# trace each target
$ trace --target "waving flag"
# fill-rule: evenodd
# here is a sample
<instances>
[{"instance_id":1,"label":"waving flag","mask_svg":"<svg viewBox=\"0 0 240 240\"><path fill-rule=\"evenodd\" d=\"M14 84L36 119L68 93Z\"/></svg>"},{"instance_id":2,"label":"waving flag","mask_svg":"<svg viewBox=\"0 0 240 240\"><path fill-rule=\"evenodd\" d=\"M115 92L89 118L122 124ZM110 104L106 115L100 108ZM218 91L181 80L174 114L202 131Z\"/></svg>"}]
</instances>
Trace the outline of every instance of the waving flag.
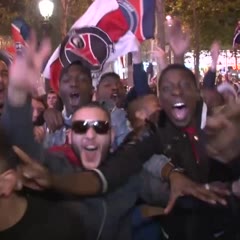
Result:
<instances>
[{"instance_id":1,"label":"waving flag","mask_svg":"<svg viewBox=\"0 0 240 240\"><path fill-rule=\"evenodd\" d=\"M99 75L107 65L107 64L128 53L138 50L139 43L154 36L154 18L155 0L95 0L88 9L83 16L76 21L59 47L55 51L49 60L44 71L44 76L50 79L52 88L56 91L58 91L59 83L59 78L62 68L67 66L75 61L80 61L92 70L93 75Z\"/></svg>"},{"instance_id":2,"label":"waving flag","mask_svg":"<svg viewBox=\"0 0 240 240\"><path fill-rule=\"evenodd\" d=\"M23 49L24 48L22 47L26 45L26 41L29 36L30 30L29 26L26 23L22 18L16 18L12 23L11 25L12 39L6 47L0 50L0 61L2 61L8 66L12 63L16 54L16 53L20 53Z\"/></svg>"},{"instance_id":3,"label":"waving flag","mask_svg":"<svg viewBox=\"0 0 240 240\"><path fill-rule=\"evenodd\" d=\"M30 34L30 28L28 24L26 23L24 19L20 18L16 18L12 23L11 26L12 38L15 44L15 50L17 54L21 54L23 50L24 46L26 46L26 40L29 38Z\"/></svg>"}]
</instances>

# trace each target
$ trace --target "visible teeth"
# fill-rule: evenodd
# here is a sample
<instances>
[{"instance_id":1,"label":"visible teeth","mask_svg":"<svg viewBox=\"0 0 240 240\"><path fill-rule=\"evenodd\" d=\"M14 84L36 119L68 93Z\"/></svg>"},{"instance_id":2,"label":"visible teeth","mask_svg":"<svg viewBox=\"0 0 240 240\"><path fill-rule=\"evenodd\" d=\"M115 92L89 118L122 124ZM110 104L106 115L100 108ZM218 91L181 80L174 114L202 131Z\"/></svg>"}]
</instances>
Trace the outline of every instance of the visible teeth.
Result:
<instances>
[{"instance_id":1,"label":"visible teeth","mask_svg":"<svg viewBox=\"0 0 240 240\"><path fill-rule=\"evenodd\" d=\"M174 107L184 107L186 105L183 103L177 103L172 106Z\"/></svg>"},{"instance_id":2,"label":"visible teeth","mask_svg":"<svg viewBox=\"0 0 240 240\"><path fill-rule=\"evenodd\" d=\"M85 149L88 150L96 150L98 148L95 146L86 146Z\"/></svg>"},{"instance_id":3,"label":"visible teeth","mask_svg":"<svg viewBox=\"0 0 240 240\"><path fill-rule=\"evenodd\" d=\"M115 93L111 95L114 97L117 97L118 95L119 94Z\"/></svg>"}]
</instances>

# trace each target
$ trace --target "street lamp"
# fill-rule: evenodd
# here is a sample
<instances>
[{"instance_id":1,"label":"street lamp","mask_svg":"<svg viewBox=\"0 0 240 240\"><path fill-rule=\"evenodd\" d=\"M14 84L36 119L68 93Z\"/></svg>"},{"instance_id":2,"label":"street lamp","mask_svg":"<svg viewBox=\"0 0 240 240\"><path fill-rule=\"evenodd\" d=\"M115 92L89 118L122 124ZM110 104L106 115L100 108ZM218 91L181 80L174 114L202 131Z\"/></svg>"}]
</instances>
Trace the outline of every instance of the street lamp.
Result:
<instances>
[{"instance_id":1,"label":"street lamp","mask_svg":"<svg viewBox=\"0 0 240 240\"><path fill-rule=\"evenodd\" d=\"M46 22L47 21L48 21L51 16L52 16L54 8L54 3L52 1L48 0L43 0L39 1L39 5L38 3L40 13Z\"/></svg>"},{"instance_id":2,"label":"street lamp","mask_svg":"<svg viewBox=\"0 0 240 240\"><path fill-rule=\"evenodd\" d=\"M42 33L43 37L48 37L48 36L50 32L51 26L49 20L53 13L54 7L54 3L52 1L48 0L43 0L39 1L39 5L38 3L40 13L44 19L42 23Z\"/></svg>"},{"instance_id":3,"label":"street lamp","mask_svg":"<svg viewBox=\"0 0 240 240\"><path fill-rule=\"evenodd\" d=\"M173 23L173 20L171 16L169 15L167 15L166 18L167 23L168 27L171 27Z\"/></svg>"}]
</instances>

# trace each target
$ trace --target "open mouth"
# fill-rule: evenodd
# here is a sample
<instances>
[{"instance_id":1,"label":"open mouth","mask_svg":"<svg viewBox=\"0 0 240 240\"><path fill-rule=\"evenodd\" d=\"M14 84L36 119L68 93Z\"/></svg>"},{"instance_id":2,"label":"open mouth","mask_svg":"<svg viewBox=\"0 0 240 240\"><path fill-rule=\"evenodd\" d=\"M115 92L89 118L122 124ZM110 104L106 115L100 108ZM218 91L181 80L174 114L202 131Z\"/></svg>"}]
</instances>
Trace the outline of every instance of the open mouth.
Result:
<instances>
[{"instance_id":1,"label":"open mouth","mask_svg":"<svg viewBox=\"0 0 240 240\"><path fill-rule=\"evenodd\" d=\"M117 100L118 96L118 93L115 92L111 94L111 99L113 100Z\"/></svg>"},{"instance_id":2,"label":"open mouth","mask_svg":"<svg viewBox=\"0 0 240 240\"><path fill-rule=\"evenodd\" d=\"M71 93L69 98L70 100L70 105L75 106L79 105L80 99L80 94L78 93Z\"/></svg>"},{"instance_id":3,"label":"open mouth","mask_svg":"<svg viewBox=\"0 0 240 240\"><path fill-rule=\"evenodd\" d=\"M85 150L91 152L95 151L99 148L97 146L91 145L87 145L89 146L85 146L84 149Z\"/></svg>"},{"instance_id":4,"label":"open mouth","mask_svg":"<svg viewBox=\"0 0 240 240\"><path fill-rule=\"evenodd\" d=\"M185 119L186 119L186 118L188 114L188 109L185 103L181 102L177 102L179 103L175 103L172 107L172 111L173 115L176 120L181 121Z\"/></svg>"},{"instance_id":5,"label":"open mouth","mask_svg":"<svg viewBox=\"0 0 240 240\"><path fill-rule=\"evenodd\" d=\"M98 167L94 165L98 163L98 161L100 152L99 151L99 147L95 145L91 144L82 147L81 155L81 159L88 165L87 168L93 168Z\"/></svg>"}]
</instances>

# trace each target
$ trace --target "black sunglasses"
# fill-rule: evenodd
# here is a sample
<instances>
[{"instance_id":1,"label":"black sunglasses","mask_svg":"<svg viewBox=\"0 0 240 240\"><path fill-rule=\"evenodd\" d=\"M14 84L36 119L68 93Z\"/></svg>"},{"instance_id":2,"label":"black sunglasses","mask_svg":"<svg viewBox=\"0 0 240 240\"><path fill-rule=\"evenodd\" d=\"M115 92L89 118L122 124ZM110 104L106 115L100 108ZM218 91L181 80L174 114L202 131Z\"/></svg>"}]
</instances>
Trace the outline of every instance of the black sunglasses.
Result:
<instances>
[{"instance_id":1,"label":"black sunglasses","mask_svg":"<svg viewBox=\"0 0 240 240\"><path fill-rule=\"evenodd\" d=\"M77 134L85 134L91 126L94 129L97 134L105 134L110 130L110 126L109 122L105 121L89 121L85 120L87 121L74 121L72 124L72 131L76 133Z\"/></svg>"}]
</instances>

